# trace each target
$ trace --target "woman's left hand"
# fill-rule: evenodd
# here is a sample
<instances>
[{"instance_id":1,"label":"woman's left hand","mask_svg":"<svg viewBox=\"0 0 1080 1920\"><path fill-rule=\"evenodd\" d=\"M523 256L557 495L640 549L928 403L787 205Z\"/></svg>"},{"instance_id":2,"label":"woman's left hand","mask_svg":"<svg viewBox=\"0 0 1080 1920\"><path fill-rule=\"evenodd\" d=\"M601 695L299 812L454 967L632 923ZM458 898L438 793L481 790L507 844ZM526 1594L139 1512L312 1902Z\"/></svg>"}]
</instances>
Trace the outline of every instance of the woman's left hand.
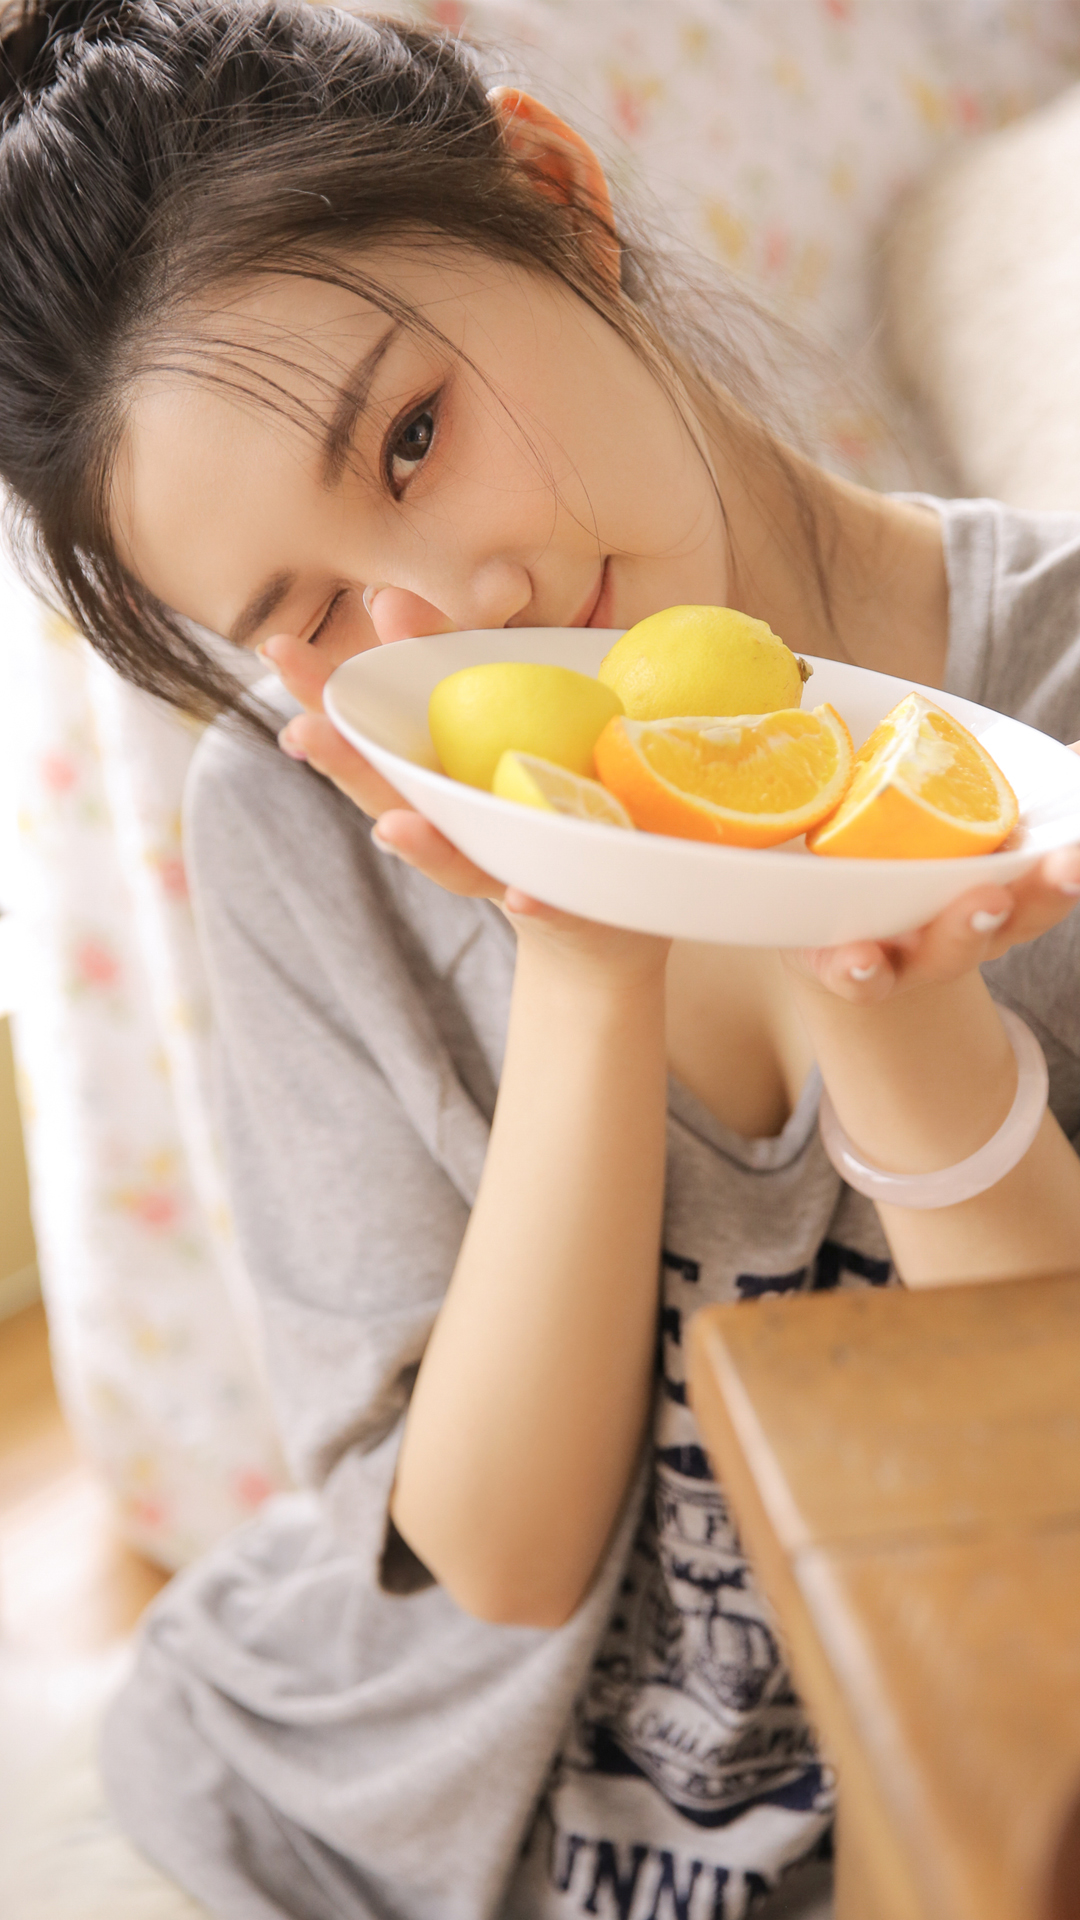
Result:
<instances>
[{"instance_id":1,"label":"woman's left hand","mask_svg":"<svg viewBox=\"0 0 1080 1920\"><path fill-rule=\"evenodd\" d=\"M827 949L786 951L783 958L791 969L837 996L859 1005L873 1005L913 988L951 981L1054 927L1080 903L1080 847L1057 849L1010 886L982 886L967 892L924 927L883 942L863 941Z\"/></svg>"}]
</instances>

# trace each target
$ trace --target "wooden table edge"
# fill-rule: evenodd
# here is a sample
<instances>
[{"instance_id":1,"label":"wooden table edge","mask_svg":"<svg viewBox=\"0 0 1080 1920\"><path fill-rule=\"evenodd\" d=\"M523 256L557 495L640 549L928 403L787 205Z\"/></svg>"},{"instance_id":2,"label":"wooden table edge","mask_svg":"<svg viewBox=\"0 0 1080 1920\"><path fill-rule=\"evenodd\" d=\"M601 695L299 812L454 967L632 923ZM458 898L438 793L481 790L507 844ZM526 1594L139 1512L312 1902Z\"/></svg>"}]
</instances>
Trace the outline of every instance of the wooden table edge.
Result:
<instances>
[{"instance_id":1,"label":"wooden table edge","mask_svg":"<svg viewBox=\"0 0 1080 1920\"><path fill-rule=\"evenodd\" d=\"M826 1655L815 1614L798 1579L800 1558L814 1552L778 1473L770 1471L769 1449L726 1350L714 1317L743 1307L705 1309L693 1317L688 1334L688 1389L691 1406L735 1516L742 1542L781 1625L785 1649L796 1685L844 1786L838 1855L837 1920L925 1920L941 1906L927 1904L927 1888L916 1883L890 1802L866 1763L863 1737ZM846 1833L857 1834L857 1873L852 1861L851 1888L844 1887ZM757 1440L765 1461L760 1484L747 1462ZM865 1901L877 1894L877 1911L868 1913ZM781 1546L780 1528L792 1545Z\"/></svg>"}]
</instances>

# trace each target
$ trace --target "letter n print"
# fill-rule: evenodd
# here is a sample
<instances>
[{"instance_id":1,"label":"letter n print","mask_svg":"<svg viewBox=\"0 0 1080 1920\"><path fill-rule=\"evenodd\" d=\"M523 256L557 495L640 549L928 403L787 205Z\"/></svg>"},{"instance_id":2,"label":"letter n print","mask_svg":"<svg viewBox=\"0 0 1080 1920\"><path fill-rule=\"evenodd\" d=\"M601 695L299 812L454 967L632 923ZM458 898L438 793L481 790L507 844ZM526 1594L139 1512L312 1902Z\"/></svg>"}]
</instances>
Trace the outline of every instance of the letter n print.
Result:
<instances>
[{"instance_id":1,"label":"letter n print","mask_svg":"<svg viewBox=\"0 0 1080 1920\"><path fill-rule=\"evenodd\" d=\"M590 1892L584 1903L584 1911L590 1914L607 1913L611 1911L606 1904L601 1910L597 1900L604 1889L609 1889L614 1899L614 1911L620 1920L629 1920L641 1870L649 1851L647 1845L635 1844L630 1851L630 1861L625 1873L621 1871L618 1849L611 1841L603 1840L597 1843L595 1874Z\"/></svg>"}]
</instances>

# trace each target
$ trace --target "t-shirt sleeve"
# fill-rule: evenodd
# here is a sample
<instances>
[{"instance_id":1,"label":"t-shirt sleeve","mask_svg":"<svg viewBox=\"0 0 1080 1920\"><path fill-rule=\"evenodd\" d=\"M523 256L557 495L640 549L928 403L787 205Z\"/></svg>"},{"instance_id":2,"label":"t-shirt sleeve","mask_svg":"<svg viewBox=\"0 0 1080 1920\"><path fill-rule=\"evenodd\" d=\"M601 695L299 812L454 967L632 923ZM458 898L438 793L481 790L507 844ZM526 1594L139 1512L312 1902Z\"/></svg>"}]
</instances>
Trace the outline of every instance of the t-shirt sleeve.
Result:
<instances>
[{"instance_id":1,"label":"t-shirt sleeve","mask_svg":"<svg viewBox=\"0 0 1080 1920\"><path fill-rule=\"evenodd\" d=\"M950 638L946 683L949 690L1016 718L1066 744L1080 739L1080 514L1022 512L991 501L934 502L943 516L950 592ZM983 969L994 996L1015 1009L1036 1032L1048 1060L1051 1108L1075 1146L1080 1141L1080 912L1076 910L1040 939L1015 948Z\"/></svg>"},{"instance_id":2,"label":"t-shirt sleeve","mask_svg":"<svg viewBox=\"0 0 1080 1920\"><path fill-rule=\"evenodd\" d=\"M1080 738L1080 514L1022 512L987 500L936 503L944 515L950 603L950 640L945 683L950 691L1012 716L1066 743Z\"/></svg>"},{"instance_id":3,"label":"t-shirt sleeve","mask_svg":"<svg viewBox=\"0 0 1080 1920\"><path fill-rule=\"evenodd\" d=\"M289 1464L299 1484L320 1487L335 1524L393 1591L412 1591L430 1577L386 1520L403 1417L420 1358L455 1262L468 1216L468 1168L482 1160L484 1125L453 1075L388 931L363 819L316 776L270 749L211 735L199 748L187 797L186 828L195 903L209 975L214 1016L218 1109L239 1246L258 1298L270 1386ZM411 1115L387 1075L396 1059L415 1110ZM451 1171L431 1152L431 1140L445 1140Z\"/></svg>"}]
</instances>

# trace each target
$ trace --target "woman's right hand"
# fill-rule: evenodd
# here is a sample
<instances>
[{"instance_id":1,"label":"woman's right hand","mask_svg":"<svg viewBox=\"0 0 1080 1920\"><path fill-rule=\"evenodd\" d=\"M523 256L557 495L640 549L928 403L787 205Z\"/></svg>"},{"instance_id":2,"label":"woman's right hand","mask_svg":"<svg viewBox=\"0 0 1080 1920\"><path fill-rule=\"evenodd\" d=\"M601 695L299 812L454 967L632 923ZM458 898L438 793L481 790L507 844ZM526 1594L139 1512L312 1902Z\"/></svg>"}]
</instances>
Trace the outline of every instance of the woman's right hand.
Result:
<instances>
[{"instance_id":1,"label":"woman's right hand","mask_svg":"<svg viewBox=\"0 0 1080 1920\"><path fill-rule=\"evenodd\" d=\"M502 901L505 888L466 858L428 822L352 747L323 712L323 689L332 672L356 651L354 626L345 642L334 645L333 629L326 639L313 644L288 634L275 635L258 650L306 711L288 723L278 738L283 751L322 774L378 824L376 837L385 849L394 852L451 892ZM415 595L388 586L373 597L367 609L370 648L421 635L452 631L452 625L439 610Z\"/></svg>"},{"instance_id":2,"label":"woman's right hand","mask_svg":"<svg viewBox=\"0 0 1080 1920\"><path fill-rule=\"evenodd\" d=\"M348 743L322 710L323 689L332 671L356 651L354 633L345 647L334 647L332 633L326 640L312 644L285 634L274 636L258 650L306 711L288 723L278 738L282 749L327 778L377 824L373 835L382 850L396 855L437 884L458 895L491 899L507 913L520 937L578 964L596 963L633 974L664 967L669 941L594 923L560 911L505 885L479 868L419 813ZM389 644L411 637L453 631L452 624L437 608L405 590L387 587L374 596L369 607L370 645Z\"/></svg>"}]
</instances>

